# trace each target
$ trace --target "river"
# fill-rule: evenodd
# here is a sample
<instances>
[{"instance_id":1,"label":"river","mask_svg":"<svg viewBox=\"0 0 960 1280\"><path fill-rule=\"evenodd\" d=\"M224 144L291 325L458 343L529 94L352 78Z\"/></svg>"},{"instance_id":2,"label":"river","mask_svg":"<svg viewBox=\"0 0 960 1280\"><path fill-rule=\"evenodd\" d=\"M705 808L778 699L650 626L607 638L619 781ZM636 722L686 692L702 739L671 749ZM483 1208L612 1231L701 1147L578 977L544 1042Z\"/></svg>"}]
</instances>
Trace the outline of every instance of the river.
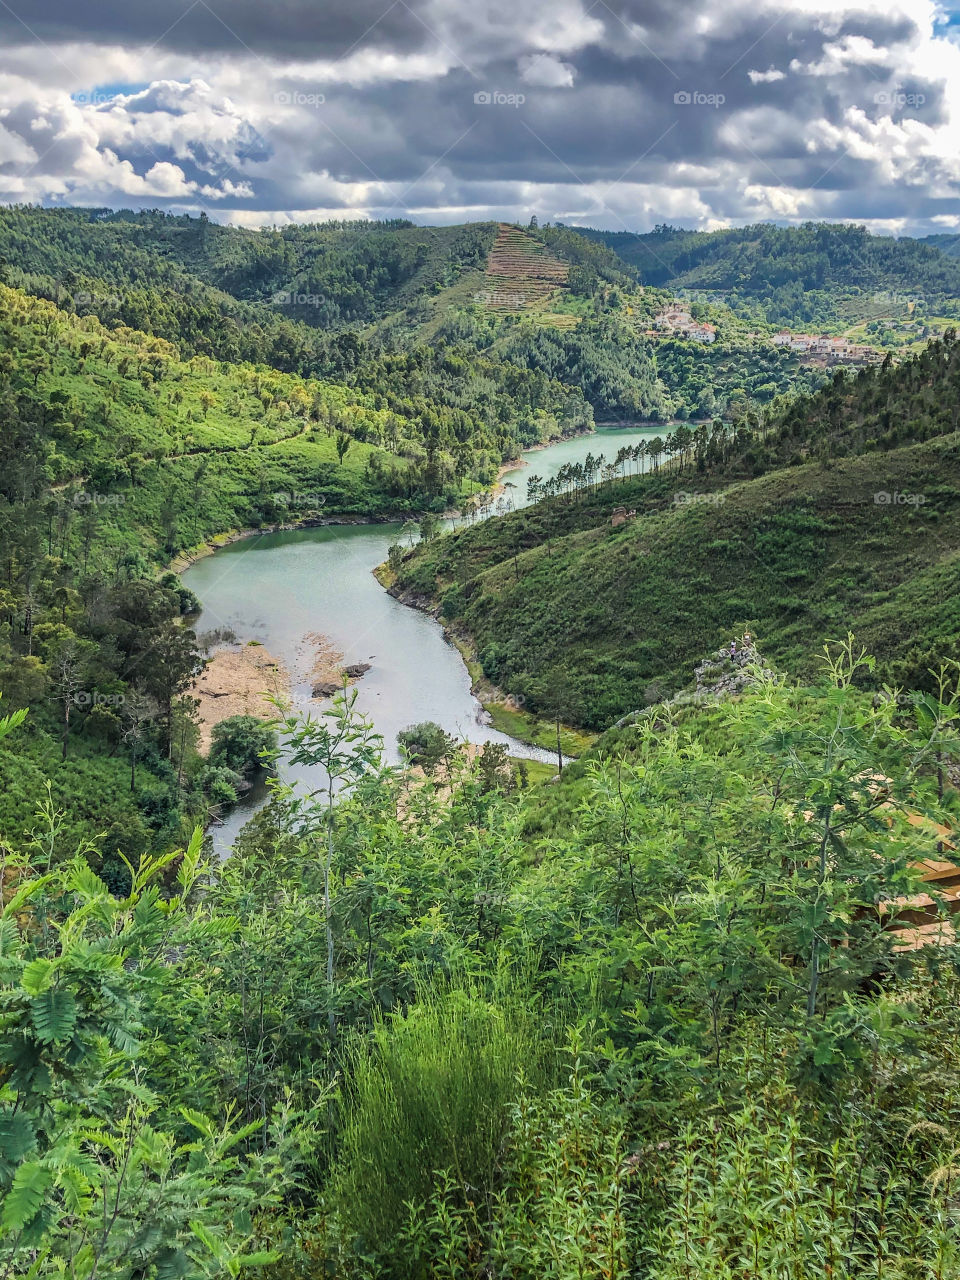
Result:
<instances>
[{"instance_id":1,"label":"river","mask_svg":"<svg viewBox=\"0 0 960 1280\"><path fill-rule=\"evenodd\" d=\"M397 761L397 732L418 721L433 721L465 741L503 743L514 756L552 760L551 754L519 742L485 724L484 710L471 692L469 675L460 655L433 618L398 602L379 585L371 570L387 558L389 546L401 536L399 523L320 527L262 534L230 544L184 570L183 581L199 598L203 609L195 625L198 634L229 627L241 640L257 640L292 673L292 698L296 708L321 713L324 704L311 701L309 676L304 670L304 637L313 632L328 637L349 663L370 662L371 670L356 684L358 709L368 715L384 740L387 759ZM521 467L502 477L516 487L504 490L513 506L526 505L525 472L547 478L566 463L582 461L588 453L604 453L611 462L618 448L658 434L656 429L604 430L524 453ZM211 833L216 853L225 855L242 827L266 798L262 786L229 811ZM302 781L307 771L282 765L283 776Z\"/></svg>"}]
</instances>

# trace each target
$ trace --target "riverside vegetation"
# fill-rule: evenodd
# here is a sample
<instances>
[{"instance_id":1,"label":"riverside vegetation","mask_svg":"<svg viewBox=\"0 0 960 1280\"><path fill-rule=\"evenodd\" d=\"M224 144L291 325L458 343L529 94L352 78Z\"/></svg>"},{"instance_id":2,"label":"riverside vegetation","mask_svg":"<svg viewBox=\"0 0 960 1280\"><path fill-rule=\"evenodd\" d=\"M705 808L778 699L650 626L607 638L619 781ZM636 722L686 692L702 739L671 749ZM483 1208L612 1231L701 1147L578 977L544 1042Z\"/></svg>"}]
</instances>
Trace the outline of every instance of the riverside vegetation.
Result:
<instances>
[{"instance_id":1,"label":"riverside vegetation","mask_svg":"<svg viewBox=\"0 0 960 1280\"><path fill-rule=\"evenodd\" d=\"M281 788L212 879L204 874L198 833L184 854L144 855L116 897L83 856L6 861L3 924L0 1256L9 1275L86 1276L626 1277L851 1276L953 1277L960 1273L954 1196L960 1096L957 983L952 948L899 951L878 902L913 888L912 864L933 851L939 824L956 822L955 795L938 787L938 770L959 753L957 668L945 668L936 695L869 697L855 687L863 656L846 644L829 648L818 682L802 688L762 674L736 701L669 706L612 734L562 783L510 797L464 764L453 788L423 783L400 805L403 777L380 766L378 744L346 698L319 722L280 724L301 761L323 761L349 790L298 800Z\"/></svg>"},{"instance_id":2,"label":"riverside vegetation","mask_svg":"<svg viewBox=\"0 0 960 1280\"><path fill-rule=\"evenodd\" d=\"M951 1280L960 1275L958 980L949 919L939 948L905 949L892 902L917 894L919 861L953 856L960 743L957 589L960 349L951 333L907 361L806 383L783 355L773 385L741 383L754 358L638 336L658 299L613 252L565 228L527 228L522 252L564 264L564 289L520 318L472 301L498 229L346 225L255 234L164 216L8 209L0 213L6 284L0 287L0 887L0 1268L8 1276L177 1280L224 1276L558 1280L790 1280L811 1275ZM426 512L423 544L391 553L397 591L437 606L495 683L537 716L601 730L594 746L549 783L510 773L491 752L472 760L430 724L412 725L403 742L422 779L383 766L383 746L346 692L320 718L225 722L201 758L189 690L203 655L188 622L198 605L167 564L232 528ZM432 516L483 491L521 446L589 426L597 410L670 416L679 404L718 412L702 423L668 423L643 451L572 470L531 507L435 538ZM208 866L199 821L281 751L332 782L307 795L280 784L222 865ZM710 692L682 696L699 661L749 628L764 655ZM733 335L746 329L723 302L704 302ZM935 922L947 907L929 894L920 915Z\"/></svg>"}]
</instances>

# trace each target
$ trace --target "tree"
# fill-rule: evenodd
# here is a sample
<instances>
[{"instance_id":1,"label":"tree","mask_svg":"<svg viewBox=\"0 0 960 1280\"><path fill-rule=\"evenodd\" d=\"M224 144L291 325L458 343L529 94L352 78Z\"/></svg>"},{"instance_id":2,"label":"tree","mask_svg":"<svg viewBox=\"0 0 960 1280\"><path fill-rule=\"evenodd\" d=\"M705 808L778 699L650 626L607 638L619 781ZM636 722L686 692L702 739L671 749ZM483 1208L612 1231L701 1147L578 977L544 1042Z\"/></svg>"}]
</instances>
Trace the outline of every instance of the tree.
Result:
<instances>
[{"instance_id":1,"label":"tree","mask_svg":"<svg viewBox=\"0 0 960 1280\"><path fill-rule=\"evenodd\" d=\"M53 660L53 678L58 698L62 705L61 759L67 760L71 716L74 706L83 702L81 686L84 661L83 646L75 639L69 639L61 643Z\"/></svg>"},{"instance_id":2,"label":"tree","mask_svg":"<svg viewBox=\"0 0 960 1280\"><path fill-rule=\"evenodd\" d=\"M159 709L155 699L133 687L125 697L121 713L122 739L128 745L130 753L130 791L134 792L136 783L136 766L139 749L146 738L148 725L158 717Z\"/></svg>"},{"instance_id":3,"label":"tree","mask_svg":"<svg viewBox=\"0 0 960 1280\"><path fill-rule=\"evenodd\" d=\"M237 715L221 721L212 728L209 762L214 765L222 765L238 774L251 774L276 754L276 731L271 724L249 715Z\"/></svg>"},{"instance_id":4,"label":"tree","mask_svg":"<svg viewBox=\"0 0 960 1280\"><path fill-rule=\"evenodd\" d=\"M328 1022L331 1039L336 1035L335 978L335 956L332 912L331 877L335 846L335 795L359 782L366 774L380 770L383 740L373 732L371 722L356 710L357 690L344 689L320 719L308 715L302 719L287 716L276 725L283 743L278 755L293 764L320 768L326 780L301 798L290 785L274 780L271 784L275 792L288 806L289 820L306 850L311 848L318 832L326 830L326 847L323 871L323 896L327 953Z\"/></svg>"},{"instance_id":5,"label":"tree","mask_svg":"<svg viewBox=\"0 0 960 1280\"><path fill-rule=\"evenodd\" d=\"M338 430L335 443L336 450L339 462L343 465L345 457L353 442L351 436L344 432Z\"/></svg>"},{"instance_id":6,"label":"tree","mask_svg":"<svg viewBox=\"0 0 960 1280\"><path fill-rule=\"evenodd\" d=\"M439 535L439 521L436 515L431 512L424 512L419 521L419 530L421 542L430 542L436 539Z\"/></svg>"},{"instance_id":7,"label":"tree","mask_svg":"<svg viewBox=\"0 0 960 1280\"><path fill-rule=\"evenodd\" d=\"M420 722L401 731L397 736L398 745L410 764L422 767L427 774L432 774L441 762L449 762L457 748L456 739L444 731L441 726L433 722Z\"/></svg>"}]
</instances>

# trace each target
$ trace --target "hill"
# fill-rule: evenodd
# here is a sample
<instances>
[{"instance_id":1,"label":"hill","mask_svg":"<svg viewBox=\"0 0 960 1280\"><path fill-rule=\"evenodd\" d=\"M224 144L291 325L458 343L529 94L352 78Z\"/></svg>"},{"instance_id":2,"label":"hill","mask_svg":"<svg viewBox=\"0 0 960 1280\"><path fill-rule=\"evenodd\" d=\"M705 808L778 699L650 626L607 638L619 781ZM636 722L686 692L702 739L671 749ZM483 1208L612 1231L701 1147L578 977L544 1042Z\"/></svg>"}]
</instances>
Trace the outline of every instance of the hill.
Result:
<instances>
[{"instance_id":1,"label":"hill","mask_svg":"<svg viewBox=\"0 0 960 1280\"><path fill-rule=\"evenodd\" d=\"M606 246L562 227L522 228L486 224L422 229L407 223L336 223L253 232L160 212L16 208L0 209L0 273L7 283L112 327L134 328L174 343L181 354L265 363L284 372L334 379L361 390L414 398L427 376L430 396L457 408L473 408L471 392L434 373L438 341L454 346L459 360L482 361L502 385L511 382L514 363L582 389L596 415L605 420L710 415L751 398L762 405L794 387L815 386L820 375L783 348L771 347L766 324L750 327L722 304L697 304L698 315L716 325L717 342L708 348L677 333L654 335L653 319L671 300L671 293L637 287L637 273Z\"/></svg>"},{"instance_id":2,"label":"hill","mask_svg":"<svg viewBox=\"0 0 960 1280\"><path fill-rule=\"evenodd\" d=\"M960 351L952 338L899 367L863 371L791 406L761 429L744 422L731 432L674 433L667 443L674 459L649 475L630 476L621 459L618 479L599 485L589 477L569 477L565 494L479 527L463 529L409 553L400 562L396 591L439 601L445 617L468 636L487 677L533 712L596 728L681 686L696 656L749 628L783 669L804 677L824 640L854 630L877 657L877 679L919 688L929 681L928 668L960 655L960 439L955 428L960 399ZM611 522L616 507L637 510L635 518Z\"/></svg>"},{"instance_id":3,"label":"hill","mask_svg":"<svg viewBox=\"0 0 960 1280\"><path fill-rule=\"evenodd\" d=\"M770 325L794 327L817 326L835 330L878 317L956 317L960 286L960 263L933 238L922 240L873 236L863 226L810 223L794 229L765 224L707 233L662 226L647 234L585 230L581 234L615 250L645 284L719 298L746 315L760 317Z\"/></svg>"}]
</instances>

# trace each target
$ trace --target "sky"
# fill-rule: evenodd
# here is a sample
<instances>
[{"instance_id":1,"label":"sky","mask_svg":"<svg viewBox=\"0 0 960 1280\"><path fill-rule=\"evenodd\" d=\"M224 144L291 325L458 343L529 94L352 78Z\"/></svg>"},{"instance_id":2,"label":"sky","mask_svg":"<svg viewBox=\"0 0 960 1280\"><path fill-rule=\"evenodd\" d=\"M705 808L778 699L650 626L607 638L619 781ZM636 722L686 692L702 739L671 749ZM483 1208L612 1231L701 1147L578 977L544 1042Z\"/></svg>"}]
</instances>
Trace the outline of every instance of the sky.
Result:
<instances>
[{"instance_id":1,"label":"sky","mask_svg":"<svg viewBox=\"0 0 960 1280\"><path fill-rule=\"evenodd\" d=\"M637 232L663 223L707 230L765 220L790 224L813 219L863 222L876 232L914 235L960 232L960 15L926 0L415 0L0 0L0 202L204 211L215 220L251 227L349 217L407 217L419 223L538 219Z\"/></svg>"}]
</instances>

